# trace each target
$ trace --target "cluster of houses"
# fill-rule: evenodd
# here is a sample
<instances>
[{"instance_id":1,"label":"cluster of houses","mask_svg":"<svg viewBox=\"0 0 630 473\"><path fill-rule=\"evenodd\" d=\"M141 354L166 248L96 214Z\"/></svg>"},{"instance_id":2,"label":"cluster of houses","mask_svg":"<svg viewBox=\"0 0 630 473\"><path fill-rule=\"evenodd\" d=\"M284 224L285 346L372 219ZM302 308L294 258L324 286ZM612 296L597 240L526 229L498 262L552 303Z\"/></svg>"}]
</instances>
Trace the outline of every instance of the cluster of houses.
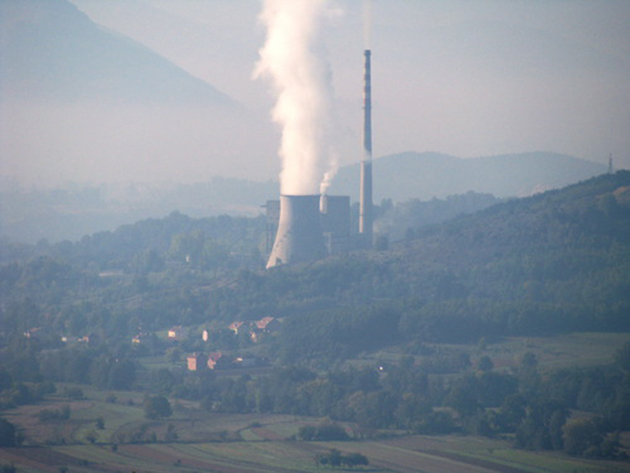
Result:
<instances>
[{"instance_id":1,"label":"cluster of houses","mask_svg":"<svg viewBox=\"0 0 630 473\"><path fill-rule=\"evenodd\" d=\"M235 357L221 351L215 351L208 354L194 353L187 356L187 367L189 371L194 371L241 368L260 366L263 362L260 358L253 356L239 356ZM245 334L254 342L258 342L262 334L276 332L280 327L281 323L278 319L268 316L252 322L236 321L229 324L227 328L236 336ZM189 329L179 326L169 329L167 335L169 340L180 341L187 339L191 335ZM212 337L212 332L206 328L202 333L202 338L204 342L210 341Z\"/></svg>"},{"instance_id":2,"label":"cluster of houses","mask_svg":"<svg viewBox=\"0 0 630 473\"><path fill-rule=\"evenodd\" d=\"M187 367L189 371L194 371L198 372L206 370L235 369L260 366L264 363L262 359L253 355L239 356L232 356L226 353L220 351L216 351L206 355L199 353L189 354L187 358Z\"/></svg>"},{"instance_id":3,"label":"cluster of houses","mask_svg":"<svg viewBox=\"0 0 630 473\"><path fill-rule=\"evenodd\" d=\"M207 369L211 370L237 368L245 368L259 366L263 363L261 359L251 355L234 357L220 351L215 351L206 355L199 353L190 354L187 359L187 366L189 371L199 371ZM280 329L280 320L269 316L253 322L236 321L229 324L228 329L236 335L246 334L255 342L259 341L261 334L266 333L272 333ZM204 342L209 342L212 333L205 329L202 333L202 338ZM177 339L178 332L176 328L169 332L169 338Z\"/></svg>"},{"instance_id":4,"label":"cluster of houses","mask_svg":"<svg viewBox=\"0 0 630 473\"><path fill-rule=\"evenodd\" d=\"M245 333L255 342L259 340L261 334L266 333L272 333L276 331L280 328L280 320L269 316L253 322L234 321L227 328L232 331L235 335L241 335ZM188 338L191 334L189 329L179 326L169 328L167 335L169 340L178 341L182 341ZM202 333L202 338L204 342L208 342L212 336L212 332L206 328Z\"/></svg>"},{"instance_id":5,"label":"cluster of houses","mask_svg":"<svg viewBox=\"0 0 630 473\"><path fill-rule=\"evenodd\" d=\"M82 336L61 335L60 339L62 343L70 345L83 343L90 346L97 346L101 341L100 335L93 333ZM40 327L36 327L28 330L23 333L24 337L28 339L42 340L50 337Z\"/></svg>"},{"instance_id":6,"label":"cluster of houses","mask_svg":"<svg viewBox=\"0 0 630 473\"><path fill-rule=\"evenodd\" d=\"M279 320L273 317L268 316L256 321L249 322L239 321L233 322L223 329L231 330L235 336L245 334L254 342L258 342L262 334L275 332L279 330L281 323ZM193 330L190 328L179 326L171 327L167 332L167 336L168 340L181 342L187 340L194 335ZM132 344L141 344L155 336L152 334L141 332L132 338ZM204 342L211 341L213 331L205 328L202 332L202 338Z\"/></svg>"},{"instance_id":7,"label":"cluster of houses","mask_svg":"<svg viewBox=\"0 0 630 473\"><path fill-rule=\"evenodd\" d=\"M255 343L259 340L260 334L265 333L272 333L278 331L280 327L280 321L273 317L267 316L257 321L251 322L242 322L240 321L231 323L228 328L238 335L246 332Z\"/></svg>"}]
</instances>

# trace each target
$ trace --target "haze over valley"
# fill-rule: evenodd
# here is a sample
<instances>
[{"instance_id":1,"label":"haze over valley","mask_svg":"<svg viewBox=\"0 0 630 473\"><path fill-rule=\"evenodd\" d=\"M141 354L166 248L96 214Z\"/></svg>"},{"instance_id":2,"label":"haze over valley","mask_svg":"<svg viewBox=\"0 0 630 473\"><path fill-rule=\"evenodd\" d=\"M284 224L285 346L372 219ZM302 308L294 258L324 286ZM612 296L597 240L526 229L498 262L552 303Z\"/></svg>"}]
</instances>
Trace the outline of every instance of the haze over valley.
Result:
<instances>
[{"instance_id":1,"label":"haze over valley","mask_svg":"<svg viewBox=\"0 0 630 473\"><path fill-rule=\"evenodd\" d=\"M0 473L149 471L157 473L211 471L220 473L354 471L416 473L630 472L630 87L630 2L583 0L424 0L0 0Z\"/></svg>"},{"instance_id":2,"label":"haze over valley","mask_svg":"<svg viewBox=\"0 0 630 473\"><path fill-rule=\"evenodd\" d=\"M0 89L0 174L5 182L49 187L69 183L203 183L216 176L262 181L279 179L279 130L269 117L273 99L269 81L251 79L264 39L264 27L258 21L259 3L241 0L210 5L192 1L179 2L130 0L125 2L24 0L2 2L2 68L5 72ZM628 168L628 128L630 104L626 85L629 72L628 7L624 2L582 2L541 4L489 2L472 7L466 2L427 2L417 5L402 1L373 2L371 44L374 55L374 157L410 152L437 152L465 158L537 151L554 152L606 165L611 152L618 168ZM323 27L322 52L330 65L336 127L331 141L340 167L360 161L362 53L363 45L361 2L341 1L334 4L340 13Z\"/></svg>"}]
</instances>

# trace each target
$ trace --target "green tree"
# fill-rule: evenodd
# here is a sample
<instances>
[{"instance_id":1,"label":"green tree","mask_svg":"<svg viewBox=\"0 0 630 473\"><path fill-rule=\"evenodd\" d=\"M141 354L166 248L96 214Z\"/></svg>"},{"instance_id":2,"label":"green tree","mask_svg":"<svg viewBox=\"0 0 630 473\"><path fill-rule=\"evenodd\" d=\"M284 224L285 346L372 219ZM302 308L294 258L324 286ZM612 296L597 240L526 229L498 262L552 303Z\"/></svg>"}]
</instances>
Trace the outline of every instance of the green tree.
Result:
<instances>
[{"instance_id":1,"label":"green tree","mask_svg":"<svg viewBox=\"0 0 630 473\"><path fill-rule=\"evenodd\" d=\"M95 430L91 430L88 432L87 433L85 438L92 444L94 444L98 439L98 435Z\"/></svg>"},{"instance_id":2,"label":"green tree","mask_svg":"<svg viewBox=\"0 0 630 473\"><path fill-rule=\"evenodd\" d=\"M17 443L17 430L13 424L5 419L0 418L0 447L14 447Z\"/></svg>"},{"instance_id":3,"label":"green tree","mask_svg":"<svg viewBox=\"0 0 630 473\"><path fill-rule=\"evenodd\" d=\"M630 342L626 342L615 354L615 363L619 366L625 371L630 371Z\"/></svg>"},{"instance_id":4,"label":"green tree","mask_svg":"<svg viewBox=\"0 0 630 473\"><path fill-rule=\"evenodd\" d=\"M492 371L494 369L494 365L491 359L488 356L484 356L479 360L478 365L478 369L484 373Z\"/></svg>"},{"instance_id":5,"label":"green tree","mask_svg":"<svg viewBox=\"0 0 630 473\"><path fill-rule=\"evenodd\" d=\"M342 463L347 466L351 468L358 466L365 466L369 465L369 461L367 457L359 453L351 453L342 457Z\"/></svg>"},{"instance_id":6,"label":"green tree","mask_svg":"<svg viewBox=\"0 0 630 473\"><path fill-rule=\"evenodd\" d=\"M114 363L111 367L109 374L109 385L110 389L125 390L131 389L136 379L136 368L134 362L128 359L124 359Z\"/></svg>"},{"instance_id":7,"label":"green tree","mask_svg":"<svg viewBox=\"0 0 630 473\"><path fill-rule=\"evenodd\" d=\"M167 430L164 437L165 442L173 442L177 440L179 438L174 425L170 423L169 423L167 427Z\"/></svg>"},{"instance_id":8,"label":"green tree","mask_svg":"<svg viewBox=\"0 0 630 473\"><path fill-rule=\"evenodd\" d=\"M579 456L584 455L590 449L599 447L603 441L603 436L594 422L588 419L572 419L566 423L563 429L564 439L564 449L569 454Z\"/></svg>"},{"instance_id":9,"label":"green tree","mask_svg":"<svg viewBox=\"0 0 630 473\"><path fill-rule=\"evenodd\" d=\"M170 403L166 397L161 395L154 396L149 396L144 402L144 409L145 417L153 420L166 418L172 416L172 409Z\"/></svg>"},{"instance_id":10,"label":"green tree","mask_svg":"<svg viewBox=\"0 0 630 473\"><path fill-rule=\"evenodd\" d=\"M478 401L478 380L472 376L468 376L457 381L450 390L444 399L444 405L454 408L461 415L465 416L474 414L481 407Z\"/></svg>"}]
</instances>

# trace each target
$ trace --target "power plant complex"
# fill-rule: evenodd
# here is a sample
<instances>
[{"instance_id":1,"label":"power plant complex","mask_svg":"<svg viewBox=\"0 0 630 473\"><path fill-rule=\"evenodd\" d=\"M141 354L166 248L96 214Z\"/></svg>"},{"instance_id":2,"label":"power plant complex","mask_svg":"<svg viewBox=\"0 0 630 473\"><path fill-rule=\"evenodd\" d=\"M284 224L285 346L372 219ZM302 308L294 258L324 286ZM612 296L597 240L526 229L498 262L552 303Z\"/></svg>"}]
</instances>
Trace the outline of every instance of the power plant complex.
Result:
<instances>
[{"instance_id":1,"label":"power plant complex","mask_svg":"<svg viewBox=\"0 0 630 473\"><path fill-rule=\"evenodd\" d=\"M372 157L371 96L371 50L364 50L364 91L363 152L361 164L358 236L351 234L350 196L308 195L281 195L279 200L267 201L267 242L273 241L273 245L268 244L267 250L270 254L266 268L316 261L332 254L336 254L356 249L367 249L372 247L373 241Z\"/></svg>"}]
</instances>

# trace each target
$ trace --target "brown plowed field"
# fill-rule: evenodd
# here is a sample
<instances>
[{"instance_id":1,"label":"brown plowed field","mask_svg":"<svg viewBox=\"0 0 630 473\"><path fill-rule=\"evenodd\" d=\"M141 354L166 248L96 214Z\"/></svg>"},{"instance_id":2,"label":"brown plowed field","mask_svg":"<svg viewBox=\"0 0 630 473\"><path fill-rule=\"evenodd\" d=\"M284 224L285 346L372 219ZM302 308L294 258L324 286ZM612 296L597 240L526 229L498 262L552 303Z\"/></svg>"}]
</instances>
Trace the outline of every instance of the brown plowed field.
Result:
<instances>
[{"instance_id":1,"label":"brown plowed field","mask_svg":"<svg viewBox=\"0 0 630 473\"><path fill-rule=\"evenodd\" d=\"M29 468L36 469L42 471L58 473L59 467L66 466L74 466L83 465L83 462L78 458L60 453L44 447L22 447L20 448L0 448L0 460L2 463L20 465Z\"/></svg>"}]
</instances>

